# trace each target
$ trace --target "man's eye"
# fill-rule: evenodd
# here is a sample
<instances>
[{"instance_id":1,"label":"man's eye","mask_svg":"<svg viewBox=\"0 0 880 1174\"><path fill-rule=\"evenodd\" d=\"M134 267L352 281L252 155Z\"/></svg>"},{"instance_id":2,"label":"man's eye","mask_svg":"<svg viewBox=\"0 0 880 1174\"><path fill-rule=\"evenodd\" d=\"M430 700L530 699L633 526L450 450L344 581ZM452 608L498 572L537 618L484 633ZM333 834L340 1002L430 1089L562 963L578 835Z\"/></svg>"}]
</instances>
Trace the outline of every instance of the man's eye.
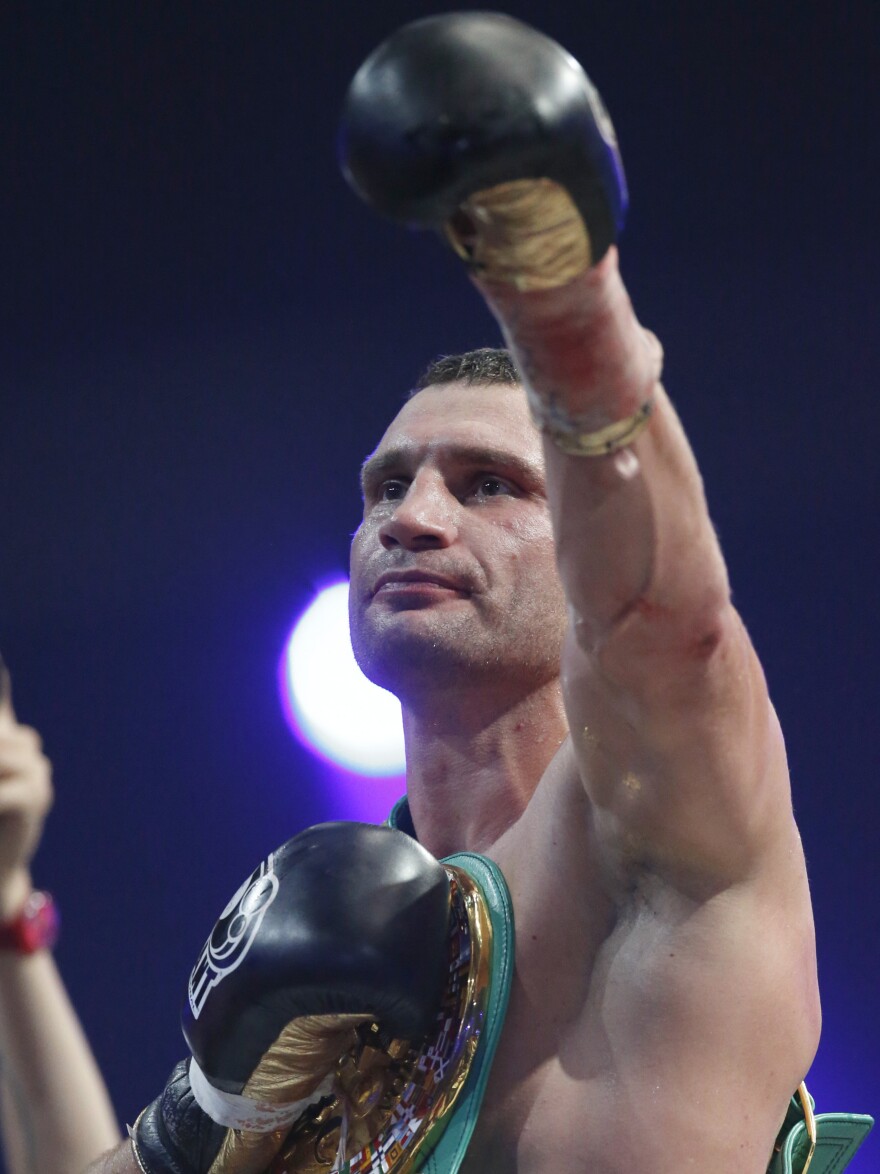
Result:
<instances>
[{"instance_id":1,"label":"man's eye","mask_svg":"<svg viewBox=\"0 0 880 1174\"><path fill-rule=\"evenodd\" d=\"M506 481L500 478L493 476L481 476L475 484L475 495L479 498L486 498L505 495L512 495L514 491L511 485Z\"/></svg>"},{"instance_id":2,"label":"man's eye","mask_svg":"<svg viewBox=\"0 0 880 1174\"><path fill-rule=\"evenodd\" d=\"M396 479L390 479L381 483L378 488L376 496L379 502L398 501L402 499L406 492L406 485L403 481Z\"/></svg>"}]
</instances>

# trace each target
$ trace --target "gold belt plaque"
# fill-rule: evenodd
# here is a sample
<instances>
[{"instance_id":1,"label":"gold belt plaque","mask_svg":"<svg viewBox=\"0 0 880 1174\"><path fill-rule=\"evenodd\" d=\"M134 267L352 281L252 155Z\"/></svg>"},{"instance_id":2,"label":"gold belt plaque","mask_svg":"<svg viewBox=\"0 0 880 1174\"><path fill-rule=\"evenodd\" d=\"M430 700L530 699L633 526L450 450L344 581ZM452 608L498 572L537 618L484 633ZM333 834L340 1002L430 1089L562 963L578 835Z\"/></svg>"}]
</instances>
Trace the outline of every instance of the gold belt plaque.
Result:
<instances>
[{"instance_id":1,"label":"gold belt plaque","mask_svg":"<svg viewBox=\"0 0 880 1174\"><path fill-rule=\"evenodd\" d=\"M488 1000L492 929L484 900L474 881L462 869L446 864L451 884L451 925L446 986L431 1034L423 1045L413 1049L408 1041L396 1040L382 1048L376 1025L360 1033L358 1043L339 1060L331 1093L307 1108L292 1128L278 1156L268 1168L269 1174L390 1174L409 1174L417 1168L417 1158L431 1149L439 1137L469 1074L482 1034Z\"/></svg>"}]
</instances>

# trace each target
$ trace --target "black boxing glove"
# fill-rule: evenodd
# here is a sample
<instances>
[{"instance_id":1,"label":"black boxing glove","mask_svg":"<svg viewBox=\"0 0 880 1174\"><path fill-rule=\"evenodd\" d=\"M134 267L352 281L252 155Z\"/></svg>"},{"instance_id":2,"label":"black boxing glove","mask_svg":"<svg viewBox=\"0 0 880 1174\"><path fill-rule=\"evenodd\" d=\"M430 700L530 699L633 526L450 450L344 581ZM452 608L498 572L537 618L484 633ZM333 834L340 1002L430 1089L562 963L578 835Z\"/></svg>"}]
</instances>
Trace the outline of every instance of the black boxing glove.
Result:
<instances>
[{"instance_id":1,"label":"black boxing glove","mask_svg":"<svg viewBox=\"0 0 880 1174\"><path fill-rule=\"evenodd\" d=\"M447 969L450 885L445 869L414 840L395 829L355 823L334 823L315 826L296 836L261 864L228 904L192 970L182 1020L192 1058L177 1066L163 1094L142 1113L131 1134L135 1153L145 1174L215 1174L264 1170L296 1118L327 1091L337 1060L346 1052L358 1025L376 1023L379 1039L420 1041L436 1016Z\"/></svg>"},{"instance_id":2,"label":"black boxing glove","mask_svg":"<svg viewBox=\"0 0 880 1174\"><path fill-rule=\"evenodd\" d=\"M362 198L382 214L414 225L439 227L448 224L469 195L513 180L547 178L569 191L590 236L592 262L599 261L622 229L627 200L626 185L613 127L595 88L574 58L553 40L511 17L491 12L460 12L421 19L402 27L370 55L352 81L344 106L339 139L340 162L347 179Z\"/></svg>"}]
</instances>

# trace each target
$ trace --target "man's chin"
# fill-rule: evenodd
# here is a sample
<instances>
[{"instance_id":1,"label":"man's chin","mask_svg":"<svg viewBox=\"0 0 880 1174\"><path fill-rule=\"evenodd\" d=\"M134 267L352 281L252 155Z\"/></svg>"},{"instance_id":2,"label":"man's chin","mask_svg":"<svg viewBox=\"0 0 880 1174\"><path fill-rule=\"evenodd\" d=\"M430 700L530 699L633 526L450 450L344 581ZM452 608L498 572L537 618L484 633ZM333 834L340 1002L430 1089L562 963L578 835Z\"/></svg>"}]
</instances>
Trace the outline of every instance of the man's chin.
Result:
<instances>
[{"instance_id":1,"label":"man's chin","mask_svg":"<svg viewBox=\"0 0 880 1174\"><path fill-rule=\"evenodd\" d=\"M413 687L440 687L446 678L454 674L460 678L462 673L474 668L467 653L472 644L463 633L451 633L447 624L436 624L436 615L425 609L406 609L399 622L386 622L351 634L355 658L364 675L375 684L401 697Z\"/></svg>"}]
</instances>

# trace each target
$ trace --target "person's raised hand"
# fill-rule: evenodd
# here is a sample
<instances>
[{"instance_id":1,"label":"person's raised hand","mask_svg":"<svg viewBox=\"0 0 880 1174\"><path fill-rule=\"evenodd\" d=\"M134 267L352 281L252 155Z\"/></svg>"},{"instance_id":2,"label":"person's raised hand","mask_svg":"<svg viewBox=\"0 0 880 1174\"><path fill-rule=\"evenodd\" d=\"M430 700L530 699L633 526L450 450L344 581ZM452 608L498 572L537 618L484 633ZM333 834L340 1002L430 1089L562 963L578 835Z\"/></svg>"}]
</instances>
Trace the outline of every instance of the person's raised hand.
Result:
<instances>
[{"instance_id":1,"label":"person's raised hand","mask_svg":"<svg viewBox=\"0 0 880 1174\"><path fill-rule=\"evenodd\" d=\"M41 739L35 730L18 722L13 708L9 672L0 658L0 922L8 921L17 915L31 891L30 862L39 844L46 815L52 804L51 764L43 753Z\"/></svg>"}]
</instances>

